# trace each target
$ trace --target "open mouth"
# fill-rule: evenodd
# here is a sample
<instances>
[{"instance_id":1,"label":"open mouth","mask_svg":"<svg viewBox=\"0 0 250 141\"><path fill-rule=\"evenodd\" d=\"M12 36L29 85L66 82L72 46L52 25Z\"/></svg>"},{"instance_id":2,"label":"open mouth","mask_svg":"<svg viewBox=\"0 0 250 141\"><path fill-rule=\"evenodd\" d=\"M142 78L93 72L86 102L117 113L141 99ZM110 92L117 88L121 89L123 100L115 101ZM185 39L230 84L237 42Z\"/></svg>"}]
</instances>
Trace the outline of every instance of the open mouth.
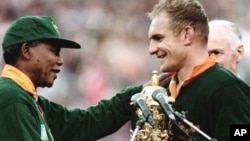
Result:
<instances>
[{"instance_id":1,"label":"open mouth","mask_svg":"<svg viewBox=\"0 0 250 141\"><path fill-rule=\"evenodd\" d=\"M160 52L162 53L157 54L157 58L162 59L166 57L167 55L167 53L166 53Z\"/></svg>"},{"instance_id":2,"label":"open mouth","mask_svg":"<svg viewBox=\"0 0 250 141\"><path fill-rule=\"evenodd\" d=\"M161 55L156 57L160 58L158 59L162 59L167 55Z\"/></svg>"},{"instance_id":3,"label":"open mouth","mask_svg":"<svg viewBox=\"0 0 250 141\"><path fill-rule=\"evenodd\" d=\"M59 69L55 69L53 70L52 71L52 72L57 73L61 72L60 71Z\"/></svg>"}]
</instances>

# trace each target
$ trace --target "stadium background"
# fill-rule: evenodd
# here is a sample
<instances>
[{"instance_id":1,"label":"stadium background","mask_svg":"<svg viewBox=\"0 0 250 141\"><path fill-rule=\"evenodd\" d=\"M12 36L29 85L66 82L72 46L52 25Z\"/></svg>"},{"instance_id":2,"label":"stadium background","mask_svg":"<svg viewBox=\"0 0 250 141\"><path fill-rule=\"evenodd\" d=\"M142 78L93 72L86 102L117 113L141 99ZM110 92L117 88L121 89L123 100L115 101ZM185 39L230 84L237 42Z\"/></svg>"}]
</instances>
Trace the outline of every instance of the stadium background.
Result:
<instances>
[{"instance_id":1,"label":"stadium background","mask_svg":"<svg viewBox=\"0 0 250 141\"><path fill-rule=\"evenodd\" d=\"M154 0L46 0L1 0L0 5L0 41L2 42L3 35L8 25L15 19L24 15L49 15L54 19L63 37L76 41L84 47L80 50L73 50L63 49L61 54L64 59L64 65L58 78L55 82L53 88L39 88L39 93L53 101L57 102L71 108L79 107L84 108L94 105L101 99L108 98L114 95L118 91L128 86L144 83L150 79L152 70L159 70L159 64L156 58L148 55L148 42L147 33L150 21L146 17L145 13L149 12L156 1ZM221 18L233 21L239 26L243 34L243 41L245 45L246 54L240 65L240 76L250 85L250 65L249 61L250 49L250 0L200 0L208 15L209 19ZM128 141L130 138L129 133L130 127L129 122L117 132L100 140L101 141ZM0 69L4 65L1 56L0 63Z\"/></svg>"}]
</instances>

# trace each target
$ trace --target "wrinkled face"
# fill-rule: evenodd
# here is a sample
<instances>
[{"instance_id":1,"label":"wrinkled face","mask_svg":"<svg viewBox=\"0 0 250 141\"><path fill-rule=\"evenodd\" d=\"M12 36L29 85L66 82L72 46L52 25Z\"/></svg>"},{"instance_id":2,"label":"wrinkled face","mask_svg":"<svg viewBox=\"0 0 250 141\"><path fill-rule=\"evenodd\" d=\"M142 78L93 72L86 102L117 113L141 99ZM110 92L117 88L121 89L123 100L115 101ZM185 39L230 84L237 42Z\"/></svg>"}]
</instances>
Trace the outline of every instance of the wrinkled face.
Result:
<instances>
[{"instance_id":1,"label":"wrinkled face","mask_svg":"<svg viewBox=\"0 0 250 141\"><path fill-rule=\"evenodd\" d=\"M164 12L162 12L152 20L149 30L148 36L149 36L150 43L149 48L149 53L152 55L156 55L156 56L159 60L161 64L160 68L161 72L175 72L179 70L182 66L183 61L185 57L185 53L184 48L182 48L180 36L176 36L170 28L169 25L169 20L168 15Z\"/></svg>"},{"instance_id":2,"label":"wrinkled face","mask_svg":"<svg viewBox=\"0 0 250 141\"><path fill-rule=\"evenodd\" d=\"M227 29L224 29L220 27L210 26L209 36L207 48L209 55L213 55L216 57L216 61L222 66L232 71L232 72L236 72L237 68L238 59L237 54L237 50L232 47L231 46L230 39L227 35L231 34L225 30Z\"/></svg>"},{"instance_id":3,"label":"wrinkled face","mask_svg":"<svg viewBox=\"0 0 250 141\"><path fill-rule=\"evenodd\" d=\"M57 73L61 72L60 71L60 67L63 63L63 61L62 56L61 58L59 54L60 52L60 48L57 48L51 45L43 43L39 43L39 44L33 47L29 48L30 56L30 60L28 64L31 72L29 72L31 78L36 87L50 87L52 86L54 81L57 77Z\"/></svg>"}]
</instances>

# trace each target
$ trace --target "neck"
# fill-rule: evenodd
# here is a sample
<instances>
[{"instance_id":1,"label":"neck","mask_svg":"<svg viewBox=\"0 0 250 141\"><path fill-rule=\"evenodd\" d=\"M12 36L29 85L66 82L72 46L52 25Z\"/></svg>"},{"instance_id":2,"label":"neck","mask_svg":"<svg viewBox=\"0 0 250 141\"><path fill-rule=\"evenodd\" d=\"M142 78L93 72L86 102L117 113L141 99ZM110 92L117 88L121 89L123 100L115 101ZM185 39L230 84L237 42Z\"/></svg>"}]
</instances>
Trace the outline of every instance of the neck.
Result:
<instances>
[{"instance_id":1,"label":"neck","mask_svg":"<svg viewBox=\"0 0 250 141\"><path fill-rule=\"evenodd\" d=\"M178 71L177 76L180 83L184 81L192 72L195 66L202 64L203 64L208 57L208 54L206 50L198 52L194 53L192 53L186 58L190 58L185 60L188 60L186 61L184 66Z\"/></svg>"}]
</instances>

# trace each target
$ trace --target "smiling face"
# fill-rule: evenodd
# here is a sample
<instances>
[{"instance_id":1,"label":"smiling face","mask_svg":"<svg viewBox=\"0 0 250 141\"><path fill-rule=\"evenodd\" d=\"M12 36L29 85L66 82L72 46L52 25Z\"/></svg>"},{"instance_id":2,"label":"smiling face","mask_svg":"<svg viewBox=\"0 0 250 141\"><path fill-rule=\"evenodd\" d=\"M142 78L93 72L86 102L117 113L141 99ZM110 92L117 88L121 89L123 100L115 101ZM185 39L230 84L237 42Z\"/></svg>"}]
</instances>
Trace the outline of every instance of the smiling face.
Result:
<instances>
[{"instance_id":1,"label":"smiling face","mask_svg":"<svg viewBox=\"0 0 250 141\"><path fill-rule=\"evenodd\" d=\"M38 43L37 45L23 49L23 55L26 59L28 63L25 64L27 68L26 70L28 74L35 86L36 87L50 87L52 86L54 81L57 77L57 75L56 74L60 72L60 67L63 63L63 61L62 56L61 58L59 54L60 52L60 48L57 48L51 45L44 43Z\"/></svg>"},{"instance_id":2,"label":"smiling face","mask_svg":"<svg viewBox=\"0 0 250 141\"><path fill-rule=\"evenodd\" d=\"M161 13L154 18L153 18L150 26L148 35L149 37L150 42L149 49L149 53L152 55L156 55L156 57L160 59L159 60L161 64L160 69L163 72L175 72L182 68L186 55L185 57L185 48L182 47L182 43L181 39L179 35L178 36L173 33L172 29L170 29L169 20L168 16L165 12L161 12Z\"/></svg>"}]
</instances>

